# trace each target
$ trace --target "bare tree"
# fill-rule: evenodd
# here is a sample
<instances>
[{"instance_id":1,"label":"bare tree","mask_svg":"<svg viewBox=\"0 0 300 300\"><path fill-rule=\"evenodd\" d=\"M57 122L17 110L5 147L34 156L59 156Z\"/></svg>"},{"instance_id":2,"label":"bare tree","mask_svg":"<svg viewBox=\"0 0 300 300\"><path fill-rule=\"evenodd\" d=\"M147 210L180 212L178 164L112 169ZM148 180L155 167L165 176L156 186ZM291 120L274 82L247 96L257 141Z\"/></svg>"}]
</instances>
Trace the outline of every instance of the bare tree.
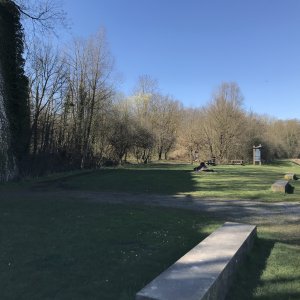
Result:
<instances>
[{"instance_id":1,"label":"bare tree","mask_svg":"<svg viewBox=\"0 0 300 300\"><path fill-rule=\"evenodd\" d=\"M38 142L41 146L44 142L40 135L41 131L45 130L46 122L49 127L50 120L54 117L50 115L55 113L60 109L61 99L61 95L60 91L64 86L66 79L66 72L64 59L58 55L58 51L53 49L52 46L36 43L34 50L31 54L30 61L30 68L28 72L30 88L31 114L31 136L33 147L33 154L36 154L38 149Z\"/></svg>"},{"instance_id":2,"label":"bare tree","mask_svg":"<svg viewBox=\"0 0 300 300\"><path fill-rule=\"evenodd\" d=\"M127 153L132 146L133 144L133 134L134 130L131 123L128 120L119 118L115 118L115 119L112 123L110 129L109 140L114 150L113 152L119 164L122 164L123 157L126 156Z\"/></svg>"},{"instance_id":3,"label":"bare tree","mask_svg":"<svg viewBox=\"0 0 300 300\"><path fill-rule=\"evenodd\" d=\"M176 142L177 137L177 133L180 121L180 116L181 106L179 102L174 100L169 96L165 96L158 94L154 97L151 120L152 119L154 133L156 138L156 144L158 159L161 160L163 153L166 159L169 152L174 146Z\"/></svg>"},{"instance_id":4,"label":"bare tree","mask_svg":"<svg viewBox=\"0 0 300 300\"><path fill-rule=\"evenodd\" d=\"M293 158L297 158L300 153L300 146L299 142L300 138L300 124L299 120L280 120L272 119L274 120L269 120L268 125L266 128L265 135L267 137L269 144L273 145L274 151L274 156L276 157Z\"/></svg>"},{"instance_id":5,"label":"bare tree","mask_svg":"<svg viewBox=\"0 0 300 300\"><path fill-rule=\"evenodd\" d=\"M152 78L150 75L144 74L145 75L140 75L135 86L133 90L133 94L136 95L151 95L155 94L159 92L159 88L157 79Z\"/></svg>"},{"instance_id":6,"label":"bare tree","mask_svg":"<svg viewBox=\"0 0 300 300\"><path fill-rule=\"evenodd\" d=\"M182 120L179 130L179 135L177 147L185 149L183 153L187 153L188 158L191 163L201 160L202 161L212 157L214 154L212 147L211 132L211 128L209 123L209 119L206 115L205 109L201 108L196 109L186 109L183 111Z\"/></svg>"},{"instance_id":7,"label":"bare tree","mask_svg":"<svg viewBox=\"0 0 300 300\"><path fill-rule=\"evenodd\" d=\"M237 155L235 150L238 149L241 143L241 137L244 131L245 119L245 115L242 107L243 97L237 84L235 83L223 83L214 94L212 101L206 109L206 115L209 119L211 130L211 137L213 141L212 146L217 157L221 161L232 159Z\"/></svg>"},{"instance_id":8,"label":"bare tree","mask_svg":"<svg viewBox=\"0 0 300 300\"><path fill-rule=\"evenodd\" d=\"M100 30L96 35L91 37L87 40L77 40L74 44L74 53L70 53L69 64L70 68L69 77L70 102L72 103L72 117L74 124L74 132L76 145L81 157L81 167L85 167L85 161L87 157L92 150L92 142L95 137L95 122L97 122L97 117L107 102L111 97L113 93L113 87L111 79L111 75L113 67L113 61L107 47L105 34L104 30Z\"/></svg>"},{"instance_id":9,"label":"bare tree","mask_svg":"<svg viewBox=\"0 0 300 300\"><path fill-rule=\"evenodd\" d=\"M19 10L25 27L26 35L34 35L38 34L52 33L56 34L56 28L59 26L67 27L66 17L66 13L63 11L61 2L57 0L14 0Z\"/></svg>"}]
</instances>

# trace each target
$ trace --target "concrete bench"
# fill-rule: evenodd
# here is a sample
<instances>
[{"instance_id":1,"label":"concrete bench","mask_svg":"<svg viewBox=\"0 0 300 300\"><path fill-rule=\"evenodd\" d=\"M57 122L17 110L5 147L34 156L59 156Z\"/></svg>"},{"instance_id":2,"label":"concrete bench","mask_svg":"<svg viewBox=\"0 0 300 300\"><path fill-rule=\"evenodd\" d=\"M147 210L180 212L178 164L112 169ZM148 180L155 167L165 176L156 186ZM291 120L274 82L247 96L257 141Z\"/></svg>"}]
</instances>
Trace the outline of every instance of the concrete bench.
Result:
<instances>
[{"instance_id":1,"label":"concrete bench","mask_svg":"<svg viewBox=\"0 0 300 300\"><path fill-rule=\"evenodd\" d=\"M272 184L271 189L271 190L275 192L279 192L288 193L292 187L289 184L288 180L276 180L278 181L274 181L276 182Z\"/></svg>"},{"instance_id":2,"label":"concrete bench","mask_svg":"<svg viewBox=\"0 0 300 300\"><path fill-rule=\"evenodd\" d=\"M184 300L220 300L224 299L232 281L233 275L242 259L251 248L256 234L256 226L229 222L226 223L210 235L147 285L140 291L136 295L136 300Z\"/></svg>"}]
</instances>

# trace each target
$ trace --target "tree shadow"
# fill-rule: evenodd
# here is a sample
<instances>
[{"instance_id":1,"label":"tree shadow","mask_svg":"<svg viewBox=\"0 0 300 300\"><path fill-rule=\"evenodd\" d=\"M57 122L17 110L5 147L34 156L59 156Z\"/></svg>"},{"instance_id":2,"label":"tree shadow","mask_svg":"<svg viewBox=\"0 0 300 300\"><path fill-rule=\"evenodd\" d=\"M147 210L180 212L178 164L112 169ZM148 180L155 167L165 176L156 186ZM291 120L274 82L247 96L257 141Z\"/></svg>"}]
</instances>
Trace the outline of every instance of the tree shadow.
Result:
<instances>
[{"instance_id":1,"label":"tree shadow","mask_svg":"<svg viewBox=\"0 0 300 300\"><path fill-rule=\"evenodd\" d=\"M266 267L268 259L276 243L281 241L256 238L252 251L247 255L246 259L237 272L232 285L225 299L226 300L234 300L241 299L245 300L256 299L272 300L293 299L300 299L300 292L296 289L282 289L278 291L277 287L283 285L288 286L292 283L297 283L300 279L299 275L281 276L274 276L273 278L265 279L267 278L261 279L262 274ZM269 286L264 294L254 294L256 289L260 286L265 286ZM285 243L290 244L294 244L295 241L286 240ZM275 288L272 292L272 285Z\"/></svg>"},{"instance_id":2,"label":"tree shadow","mask_svg":"<svg viewBox=\"0 0 300 300\"><path fill-rule=\"evenodd\" d=\"M187 193L196 191L196 183L193 178L192 172L188 170L177 169L173 168L168 168L164 166L164 168L140 168L116 168L95 170L95 171L63 177L58 179L42 181L34 185L33 189L43 190L54 189L56 188L66 190L85 190L104 192L115 192L140 193L169 195L181 193Z\"/></svg>"}]
</instances>

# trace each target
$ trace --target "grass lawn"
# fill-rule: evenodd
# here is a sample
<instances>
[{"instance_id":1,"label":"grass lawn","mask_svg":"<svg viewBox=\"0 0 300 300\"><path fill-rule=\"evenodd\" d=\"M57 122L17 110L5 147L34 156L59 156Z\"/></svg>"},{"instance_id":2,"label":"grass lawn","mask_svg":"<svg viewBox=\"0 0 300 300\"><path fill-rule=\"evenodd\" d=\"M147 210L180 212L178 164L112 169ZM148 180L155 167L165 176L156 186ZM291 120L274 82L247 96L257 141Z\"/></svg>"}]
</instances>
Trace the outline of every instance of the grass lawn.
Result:
<instances>
[{"instance_id":1,"label":"grass lawn","mask_svg":"<svg viewBox=\"0 0 300 300\"><path fill-rule=\"evenodd\" d=\"M277 179L283 179L285 173L290 172L300 175L300 166L288 161L282 161L271 165L255 166L251 165L241 166L233 166L229 165L212 167L216 172L206 173L201 172L197 173L191 171L194 166L185 164L178 165L162 164L155 164L148 166L138 166L134 165L120 168L112 168L102 169L90 172L77 172L68 176L55 175L51 176L47 179L41 179L37 182L22 182L25 186L31 184L33 188L46 189L60 188L64 189L115 192L165 194L173 195L178 194L187 194L200 197L229 199L245 199L274 202L279 201L299 201L300 197L300 180L295 180L290 183L295 187L294 194L289 194L275 193L271 191L271 186ZM12 183L5 188L14 188Z\"/></svg>"},{"instance_id":2,"label":"grass lawn","mask_svg":"<svg viewBox=\"0 0 300 300\"><path fill-rule=\"evenodd\" d=\"M287 161L276 164L259 166L248 165L244 166L221 166L216 169L217 173L210 173L206 174L200 173L196 173L194 177L196 189L192 193L192 195L203 197L215 198L238 199L252 199L262 201L268 201L272 202L281 201L299 201L300 195L300 180L291 181L291 185L295 188L293 194L287 194L275 193L271 191L271 186L277 179L284 179L284 174L290 172L300 175L300 166Z\"/></svg>"},{"instance_id":3,"label":"grass lawn","mask_svg":"<svg viewBox=\"0 0 300 300\"><path fill-rule=\"evenodd\" d=\"M109 299L114 300L133 299L136 292L221 224L198 213L189 212L171 209L153 208L141 206L115 205L107 205L74 201L54 200L22 200L0 199L0 281L1 299Z\"/></svg>"},{"instance_id":4,"label":"grass lawn","mask_svg":"<svg viewBox=\"0 0 300 300\"><path fill-rule=\"evenodd\" d=\"M254 247L248 256L246 262L239 270L232 288L226 300L249 300L253 299L266 300L300 300L300 237L299 222L293 224L258 226L258 238L255 243Z\"/></svg>"},{"instance_id":5,"label":"grass lawn","mask_svg":"<svg viewBox=\"0 0 300 300\"><path fill-rule=\"evenodd\" d=\"M113 169L103 169L95 171L56 174L42 178L0 185L0 279L1 299L133 299L136 292L221 224L223 220L215 219L208 215L172 209L141 206L104 204L80 201L67 196L54 199L47 192L64 190L120 192L143 194L189 194L195 196L228 199L251 199L267 201L300 201L300 180L291 182L295 189L294 194L273 193L270 189L271 184L289 171L300 175L300 167L286 160L275 164L263 166L215 166L215 173L193 173L191 165L178 165L156 164L148 166L131 166ZM250 255L238 274L236 281L227 299L256 299L263 300L300 299L300 222L284 223L284 214L273 220L273 225L263 220L258 224L258 238ZM25 191L39 191L34 200Z\"/></svg>"}]
</instances>

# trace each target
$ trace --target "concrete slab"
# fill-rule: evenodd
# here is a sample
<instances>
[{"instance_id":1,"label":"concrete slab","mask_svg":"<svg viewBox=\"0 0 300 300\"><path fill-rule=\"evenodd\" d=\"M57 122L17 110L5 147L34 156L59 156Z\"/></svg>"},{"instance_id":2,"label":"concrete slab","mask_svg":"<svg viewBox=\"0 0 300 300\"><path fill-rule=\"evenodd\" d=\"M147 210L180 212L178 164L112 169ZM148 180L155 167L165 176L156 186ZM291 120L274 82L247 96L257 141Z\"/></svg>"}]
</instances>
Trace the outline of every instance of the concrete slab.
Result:
<instances>
[{"instance_id":1,"label":"concrete slab","mask_svg":"<svg viewBox=\"0 0 300 300\"><path fill-rule=\"evenodd\" d=\"M224 299L231 283L233 275L239 263L252 246L254 238L256 234L256 226L230 222L226 222L223 226L218 229L209 236L152 281L136 294L136 300L203 300Z\"/></svg>"},{"instance_id":2,"label":"concrete slab","mask_svg":"<svg viewBox=\"0 0 300 300\"><path fill-rule=\"evenodd\" d=\"M271 187L272 191L277 192L281 192L286 193L288 188L289 182L288 184L288 180L278 180L274 183L273 183Z\"/></svg>"}]
</instances>

